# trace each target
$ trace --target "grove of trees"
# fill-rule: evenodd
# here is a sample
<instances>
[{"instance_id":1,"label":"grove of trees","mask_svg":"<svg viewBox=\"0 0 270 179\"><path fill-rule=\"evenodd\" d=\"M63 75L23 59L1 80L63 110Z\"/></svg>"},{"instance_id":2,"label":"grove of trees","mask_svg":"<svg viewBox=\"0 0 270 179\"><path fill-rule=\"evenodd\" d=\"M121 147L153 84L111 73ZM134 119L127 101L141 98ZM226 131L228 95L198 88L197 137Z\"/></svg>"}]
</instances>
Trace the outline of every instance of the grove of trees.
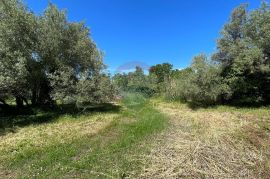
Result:
<instances>
[{"instance_id":1,"label":"grove of trees","mask_svg":"<svg viewBox=\"0 0 270 179\"><path fill-rule=\"evenodd\" d=\"M254 104L269 104L270 100L270 7L264 0L259 8L249 12L246 5L241 5L233 11L228 22L221 31L221 35L217 42L216 52L210 57L203 54L195 56L191 65L185 69L179 70L174 70L172 65L168 63L158 64L151 67L147 76L139 66L135 71L127 74L119 73L111 77L104 72L105 66L103 62L103 55L91 38L89 29L84 23L68 22L65 11L57 9L55 5L49 4L46 10L41 15L37 15L32 12L19 0L0 0L0 108L8 107L8 100L14 99L18 108L28 105L42 105L55 106L58 102L81 105L85 103L103 103L112 101L117 94L127 91L143 93L148 96L157 95L164 95L170 99L205 105L211 105L219 103Z\"/></svg>"}]
</instances>

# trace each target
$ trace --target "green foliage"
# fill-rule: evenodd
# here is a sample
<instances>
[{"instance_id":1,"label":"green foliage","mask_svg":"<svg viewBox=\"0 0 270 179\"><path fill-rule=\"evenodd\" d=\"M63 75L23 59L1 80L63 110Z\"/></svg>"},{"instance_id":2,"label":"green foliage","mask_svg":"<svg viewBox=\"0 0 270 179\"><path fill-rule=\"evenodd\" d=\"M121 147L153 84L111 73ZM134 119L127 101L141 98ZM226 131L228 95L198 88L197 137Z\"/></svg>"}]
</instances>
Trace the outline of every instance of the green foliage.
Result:
<instances>
[{"instance_id":1,"label":"green foliage","mask_svg":"<svg viewBox=\"0 0 270 179\"><path fill-rule=\"evenodd\" d=\"M34 15L25 8L23 4L16 0L12 0L8 1L4 0L0 2L0 14L1 18L0 23L0 83L0 95L1 101L5 101L5 97L12 95L18 99L19 98L21 99L27 97L29 88L28 78L30 74L28 70L28 64L31 59L31 53L34 48L34 44L36 36L35 31L36 23Z\"/></svg>"},{"instance_id":2,"label":"green foliage","mask_svg":"<svg viewBox=\"0 0 270 179\"><path fill-rule=\"evenodd\" d=\"M229 86L229 90L228 94L232 94L230 95L224 94L224 98L231 101L239 103L264 103L269 102L270 89L270 66L269 41L270 37L269 30L270 23L269 19L270 15L270 10L269 5L265 2L263 2L260 8L255 10L250 13L247 12L247 6L243 5L235 9L232 14L229 22L225 26L222 32L222 36L219 40L217 53L213 54L213 59L221 64L222 68L222 76L224 79L224 83Z\"/></svg>"},{"instance_id":3,"label":"green foliage","mask_svg":"<svg viewBox=\"0 0 270 179\"><path fill-rule=\"evenodd\" d=\"M8 95L25 96L27 93L27 84L27 80L28 72L26 68L26 59L22 57L21 56L19 52L11 54L6 54L5 59L0 61L0 98L4 98L8 96Z\"/></svg>"},{"instance_id":4,"label":"green foliage","mask_svg":"<svg viewBox=\"0 0 270 179\"><path fill-rule=\"evenodd\" d=\"M270 40L270 6L264 1L261 7L251 12L247 12L247 5L241 5L232 12L229 22L224 27L221 33L221 37L217 43L217 52L212 57L212 62L208 61L205 56L199 56L194 58L193 63L188 69L179 71L173 70L172 75L173 81L168 81L170 88L167 92L167 96L173 99L179 99L185 101L189 101L193 103L206 104L213 104L218 102L250 104L263 103L269 103L270 99Z\"/></svg>"},{"instance_id":5,"label":"green foliage","mask_svg":"<svg viewBox=\"0 0 270 179\"><path fill-rule=\"evenodd\" d=\"M82 103L86 102L93 103L109 102L113 97L114 90L113 90L109 76L102 72L105 67L102 60L103 56L89 35L89 29L82 23L74 23L68 22L65 11L58 10L56 6L51 3L42 15L36 16L26 8L24 4L17 0L2 0L0 3L0 13L1 17L0 26L0 100L3 104L8 95L16 97L17 105L23 106L22 99L26 102L31 99L32 105L41 104L51 104L58 100L67 103Z\"/></svg>"},{"instance_id":6,"label":"green foliage","mask_svg":"<svg viewBox=\"0 0 270 179\"><path fill-rule=\"evenodd\" d=\"M154 66L150 67L149 72L151 74L155 74L157 77L157 82L159 83L163 82L167 79L168 79L171 73L173 65L172 65L168 63L164 63L162 64L158 64Z\"/></svg>"},{"instance_id":7,"label":"green foliage","mask_svg":"<svg viewBox=\"0 0 270 179\"><path fill-rule=\"evenodd\" d=\"M220 70L217 66L209 61L205 55L199 55L193 58L193 62L190 68L182 70L174 80L172 80L170 90L166 94L167 97L174 100L178 99L180 100L202 105L209 105L217 103L220 95L224 89L224 87L221 83L221 77L219 77Z\"/></svg>"},{"instance_id":8,"label":"green foliage","mask_svg":"<svg viewBox=\"0 0 270 179\"><path fill-rule=\"evenodd\" d=\"M188 74L192 72L192 69L189 67L187 67L187 68L179 70L179 69L172 70L171 74L171 78L174 79L183 78L188 75Z\"/></svg>"},{"instance_id":9,"label":"green foliage","mask_svg":"<svg viewBox=\"0 0 270 179\"><path fill-rule=\"evenodd\" d=\"M157 87L156 76L154 75L145 75L143 69L137 66L134 72L130 72L127 74L119 74L114 75L113 79L113 83L120 93L125 92L131 92L140 93L146 96L152 96L157 91Z\"/></svg>"},{"instance_id":10,"label":"green foliage","mask_svg":"<svg viewBox=\"0 0 270 179\"><path fill-rule=\"evenodd\" d=\"M89 29L82 23L72 23L67 20L66 12L58 9L51 2L44 13L38 16L34 14L19 0L0 0L0 7L0 100L0 107L6 104L6 100L11 97L16 99L17 106L21 106L31 100L32 105L55 104L56 100L65 103L75 103L79 106L86 103L101 103L108 102L113 99L115 91L122 92L132 92L141 93L148 97L156 93L166 93L168 97L196 103L209 104L220 102L255 103L269 103L270 97L270 7L264 0L259 8L249 12L245 3L233 11L228 23L223 28L217 43L217 50L210 63L204 55L195 57L191 66L183 70L172 70L173 66L168 63L158 64L149 68L149 75L145 75L143 70L137 66L135 72L125 74L116 74L112 79L104 72L103 55L91 38Z\"/></svg>"},{"instance_id":11,"label":"green foliage","mask_svg":"<svg viewBox=\"0 0 270 179\"><path fill-rule=\"evenodd\" d=\"M48 9L45 12L40 21L41 31L40 40L39 53L47 67L47 72L49 75L49 81L52 88L52 95L54 100L60 100L66 103L75 102L76 104L91 103L100 103L109 102L113 97L113 89L109 77L101 72L104 67L102 60L102 55L94 43L89 37L89 29L82 23L70 23L68 22L64 11L59 11L54 5L49 5Z\"/></svg>"},{"instance_id":12,"label":"green foliage","mask_svg":"<svg viewBox=\"0 0 270 179\"><path fill-rule=\"evenodd\" d=\"M151 67L150 66L149 72L150 76L156 76L157 82L157 88L159 92L163 92L167 90L167 82L171 80L170 79L172 71L173 65L172 65L168 63L164 63L162 64L158 64Z\"/></svg>"},{"instance_id":13,"label":"green foliage","mask_svg":"<svg viewBox=\"0 0 270 179\"><path fill-rule=\"evenodd\" d=\"M190 80L189 78L191 77L192 70L190 67L185 69L179 70L174 70L172 74L172 79L169 84L170 87L165 94L166 97L172 100L188 101L187 100L187 95L189 92L190 91L188 87Z\"/></svg>"},{"instance_id":14,"label":"green foliage","mask_svg":"<svg viewBox=\"0 0 270 179\"><path fill-rule=\"evenodd\" d=\"M78 97L76 102L81 104L86 103L105 103L112 102L110 101L114 98L115 92L115 90L111 82L111 80L109 76L105 74L99 74L101 75L94 76L90 78L86 78L79 80L77 87L76 93Z\"/></svg>"},{"instance_id":15,"label":"green foliage","mask_svg":"<svg viewBox=\"0 0 270 179\"><path fill-rule=\"evenodd\" d=\"M113 83L116 88L120 91L127 91L128 89L128 75L124 73L123 74L119 73L118 73L114 75L113 78Z\"/></svg>"}]
</instances>

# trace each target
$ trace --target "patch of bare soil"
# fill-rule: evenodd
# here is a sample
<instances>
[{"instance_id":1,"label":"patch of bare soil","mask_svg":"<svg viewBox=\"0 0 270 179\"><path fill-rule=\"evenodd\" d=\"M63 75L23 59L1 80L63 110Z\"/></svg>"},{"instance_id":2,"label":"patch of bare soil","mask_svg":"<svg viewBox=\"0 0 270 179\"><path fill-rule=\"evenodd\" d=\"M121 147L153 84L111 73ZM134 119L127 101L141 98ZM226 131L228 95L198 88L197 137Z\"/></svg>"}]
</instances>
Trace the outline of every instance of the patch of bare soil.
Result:
<instances>
[{"instance_id":1,"label":"patch of bare soil","mask_svg":"<svg viewBox=\"0 0 270 179\"><path fill-rule=\"evenodd\" d=\"M269 178L269 169L265 165L265 157L263 153L260 149L246 141L241 137L242 133L238 134L244 126L251 125L249 121L244 118L240 118L235 114L226 112L200 111L201 110L194 111L187 108L173 108L164 103L160 103L157 108L170 117L171 127L160 135L155 146L148 157L151 162L145 169L141 178L183 178Z\"/></svg>"},{"instance_id":2,"label":"patch of bare soil","mask_svg":"<svg viewBox=\"0 0 270 179\"><path fill-rule=\"evenodd\" d=\"M15 178L18 176L14 173L10 171L3 169L0 167L0 178L10 179Z\"/></svg>"}]
</instances>

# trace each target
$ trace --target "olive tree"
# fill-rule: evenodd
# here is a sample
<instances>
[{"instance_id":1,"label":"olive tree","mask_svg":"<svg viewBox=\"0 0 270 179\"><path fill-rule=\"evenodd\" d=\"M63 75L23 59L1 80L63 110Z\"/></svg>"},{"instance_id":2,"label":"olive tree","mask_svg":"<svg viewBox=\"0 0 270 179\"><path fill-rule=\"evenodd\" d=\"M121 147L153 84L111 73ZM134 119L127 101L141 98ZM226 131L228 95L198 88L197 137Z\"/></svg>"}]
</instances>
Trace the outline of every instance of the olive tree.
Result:
<instances>
[{"instance_id":1,"label":"olive tree","mask_svg":"<svg viewBox=\"0 0 270 179\"><path fill-rule=\"evenodd\" d=\"M67 20L65 11L59 11L54 5L50 4L45 13L40 19L39 52L37 52L45 65L45 73L49 74L48 84L51 88L51 93L50 93L54 100L60 100L63 102L69 102L82 103L86 102L93 103L101 103L110 101L114 96L111 82L109 76L103 73L105 66L102 60L103 56L96 46L96 45L89 36L90 35L89 30L83 23L69 23Z\"/></svg>"},{"instance_id":2,"label":"olive tree","mask_svg":"<svg viewBox=\"0 0 270 179\"><path fill-rule=\"evenodd\" d=\"M96 103L110 100L113 97L111 87L111 81L108 75L104 73L103 55L91 38L89 28L82 22L76 23L67 21L66 11L60 10L54 5L50 4L41 16L35 16L20 0L1 0L0 3L0 91L0 100L4 105L6 98L12 96L16 98L16 102L19 107L23 105L23 100L27 103L30 98L33 105L39 105L54 104L56 100L60 100L68 102L86 101Z\"/></svg>"},{"instance_id":3,"label":"olive tree","mask_svg":"<svg viewBox=\"0 0 270 179\"><path fill-rule=\"evenodd\" d=\"M0 18L1 16L0 25L0 88L0 96L2 103L5 103L5 97L10 96L14 96L16 100L18 106L22 106L24 101L27 103L26 99L28 94L29 86L28 82L28 78L30 74L28 70L28 65L32 58L32 54L34 50L35 46L35 38L36 40L35 28L36 20L33 14L27 10L27 9L20 1L14 0L6 1L8 0L0 0Z\"/></svg>"}]
</instances>

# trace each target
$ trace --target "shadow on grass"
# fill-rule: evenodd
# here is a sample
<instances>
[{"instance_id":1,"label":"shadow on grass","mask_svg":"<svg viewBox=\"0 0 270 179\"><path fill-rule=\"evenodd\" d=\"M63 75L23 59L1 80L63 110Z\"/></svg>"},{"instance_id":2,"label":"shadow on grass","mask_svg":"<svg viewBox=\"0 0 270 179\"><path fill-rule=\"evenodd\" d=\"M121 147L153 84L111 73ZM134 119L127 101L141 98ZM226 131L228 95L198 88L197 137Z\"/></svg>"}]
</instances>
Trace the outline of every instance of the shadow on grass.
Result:
<instances>
[{"instance_id":1,"label":"shadow on grass","mask_svg":"<svg viewBox=\"0 0 270 179\"><path fill-rule=\"evenodd\" d=\"M267 107L270 108L270 106L269 104L259 103L235 103L221 104L223 103L215 104L210 104L206 105L206 104L197 103L187 102L188 107L193 110L206 109L214 109L218 108L221 105L229 107L238 108L236 109L241 109L246 108L255 109L263 107Z\"/></svg>"},{"instance_id":2,"label":"shadow on grass","mask_svg":"<svg viewBox=\"0 0 270 179\"><path fill-rule=\"evenodd\" d=\"M52 122L56 121L60 116L65 115L70 115L73 117L78 117L81 115L89 114L97 112L107 113L108 112L113 112L118 113L121 107L121 106L109 103L104 104L94 105L89 105L83 108L78 108L74 105L59 105L54 108L50 108L45 106L35 107L27 107L19 109L13 106L8 107L4 110L0 111L0 135L4 135L10 132L16 132L17 127L22 127L30 125L35 125Z\"/></svg>"}]
</instances>

